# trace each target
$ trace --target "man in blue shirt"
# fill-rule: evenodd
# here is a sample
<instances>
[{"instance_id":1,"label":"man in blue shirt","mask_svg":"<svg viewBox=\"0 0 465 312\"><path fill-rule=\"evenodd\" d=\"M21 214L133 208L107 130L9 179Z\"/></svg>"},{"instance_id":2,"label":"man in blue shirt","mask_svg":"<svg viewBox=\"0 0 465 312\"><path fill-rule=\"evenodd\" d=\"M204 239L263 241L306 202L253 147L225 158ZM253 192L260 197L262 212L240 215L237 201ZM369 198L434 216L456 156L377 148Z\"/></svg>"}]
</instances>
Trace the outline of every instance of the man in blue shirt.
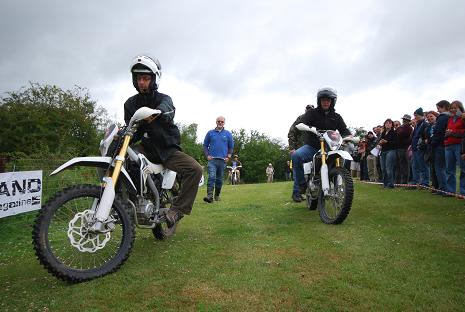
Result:
<instances>
[{"instance_id":1,"label":"man in blue shirt","mask_svg":"<svg viewBox=\"0 0 465 312\"><path fill-rule=\"evenodd\" d=\"M215 188L215 195L214 199L218 201L222 186L225 164L231 157L232 151L233 153L234 144L232 136L230 132L224 129L225 119L222 115L216 118L216 128L208 131L203 143L204 153L208 161L208 172L207 195L203 200L208 203L213 203L213 191Z\"/></svg>"}]
</instances>

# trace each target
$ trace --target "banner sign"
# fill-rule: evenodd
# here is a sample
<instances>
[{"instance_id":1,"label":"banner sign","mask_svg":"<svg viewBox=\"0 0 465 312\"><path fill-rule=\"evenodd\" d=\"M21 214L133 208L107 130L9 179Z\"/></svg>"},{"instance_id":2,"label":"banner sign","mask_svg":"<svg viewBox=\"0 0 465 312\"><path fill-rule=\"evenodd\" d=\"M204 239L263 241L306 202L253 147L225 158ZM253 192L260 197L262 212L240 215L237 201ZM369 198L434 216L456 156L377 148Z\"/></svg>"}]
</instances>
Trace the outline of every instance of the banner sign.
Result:
<instances>
[{"instance_id":1,"label":"banner sign","mask_svg":"<svg viewBox=\"0 0 465 312\"><path fill-rule=\"evenodd\" d=\"M25 171L21 172L14 172L0 173L0 218L1 218L17 214L40 209L41 205L42 189L42 171Z\"/></svg>"}]
</instances>

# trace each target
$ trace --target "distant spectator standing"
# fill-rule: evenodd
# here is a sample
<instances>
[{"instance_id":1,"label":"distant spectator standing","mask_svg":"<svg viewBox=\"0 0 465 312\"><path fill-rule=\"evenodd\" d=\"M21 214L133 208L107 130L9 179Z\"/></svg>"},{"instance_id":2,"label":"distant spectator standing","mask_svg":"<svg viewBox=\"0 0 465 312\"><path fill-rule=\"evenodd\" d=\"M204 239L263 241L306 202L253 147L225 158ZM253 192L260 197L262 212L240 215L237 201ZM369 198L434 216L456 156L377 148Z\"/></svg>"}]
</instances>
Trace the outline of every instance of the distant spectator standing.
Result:
<instances>
[{"instance_id":1,"label":"distant spectator standing","mask_svg":"<svg viewBox=\"0 0 465 312\"><path fill-rule=\"evenodd\" d=\"M421 139L422 134L427 124L424 118L424 113L421 107L414 111L415 121L416 119L415 127L412 133L412 140L411 147L413 156L412 157L412 177L410 183L416 185L428 187L429 185L429 165L425 162L424 158L426 150L426 146Z\"/></svg>"},{"instance_id":2,"label":"distant spectator standing","mask_svg":"<svg viewBox=\"0 0 465 312\"><path fill-rule=\"evenodd\" d=\"M226 162L231 158L234 146L233 138L230 132L224 129L225 119L222 115L216 118L216 128L209 131L206 135L203 145L204 153L208 161L208 173L207 192L207 196L202 199L208 203L213 203L213 190L215 190L215 200L219 200L222 186L225 167Z\"/></svg>"},{"instance_id":3,"label":"distant spectator standing","mask_svg":"<svg viewBox=\"0 0 465 312\"><path fill-rule=\"evenodd\" d=\"M364 181L368 181L369 180L368 176L367 161L367 153L369 153L367 150L367 145L366 138L364 138L360 141L359 145L358 152L360 159L360 180Z\"/></svg>"},{"instance_id":4,"label":"distant spectator standing","mask_svg":"<svg viewBox=\"0 0 465 312\"><path fill-rule=\"evenodd\" d=\"M434 160L435 172L438 183L438 190L445 192L447 191L446 181L445 158L445 149L444 144L445 134L447 127L449 116L449 110L450 104L447 100L442 100L435 105L439 114L436 121L431 139L431 144L433 155Z\"/></svg>"},{"instance_id":5,"label":"distant spectator standing","mask_svg":"<svg viewBox=\"0 0 465 312\"><path fill-rule=\"evenodd\" d=\"M427 148L425 154L425 161L429 164L430 170L431 185L434 189L438 189L439 186L437 176L435 172L434 157L431 141L435 126L438 113L434 111L430 111L426 113L426 117L428 122L427 126L425 128L423 135L423 139L426 144ZM433 193L436 194L437 192L433 190Z\"/></svg>"},{"instance_id":6,"label":"distant spectator standing","mask_svg":"<svg viewBox=\"0 0 465 312\"><path fill-rule=\"evenodd\" d=\"M379 142L381 146L381 165L383 173L383 184L384 188L394 188L394 171L396 160L397 137L397 133L393 130L393 122L391 119L387 119L384 123L384 129L381 134L381 138Z\"/></svg>"},{"instance_id":7,"label":"distant spectator standing","mask_svg":"<svg viewBox=\"0 0 465 312\"><path fill-rule=\"evenodd\" d=\"M269 183L273 182L274 170L274 169L271 163L269 163L266 169L267 183Z\"/></svg>"},{"instance_id":8,"label":"distant spectator standing","mask_svg":"<svg viewBox=\"0 0 465 312\"><path fill-rule=\"evenodd\" d=\"M381 169L380 153L377 157L376 165L378 177L378 182L382 182L383 180L383 173ZM378 145L381 138L380 137L383 130L383 126L379 125L375 127L374 126L373 131L377 138L376 145Z\"/></svg>"},{"instance_id":9,"label":"distant spectator standing","mask_svg":"<svg viewBox=\"0 0 465 312\"><path fill-rule=\"evenodd\" d=\"M291 171L292 173L291 162L289 161L290 160L286 161L285 174L286 181L288 181L292 180Z\"/></svg>"},{"instance_id":10,"label":"distant spectator standing","mask_svg":"<svg viewBox=\"0 0 465 312\"><path fill-rule=\"evenodd\" d=\"M405 114L402 118L402 125L397 128L396 131L398 140L398 144L397 148L396 153L397 158L396 182L402 184L408 184L409 175L409 169L410 163L408 155L408 148L411 143L411 137L413 129L410 124L411 122L411 115Z\"/></svg>"},{"instance_id":11,"label":"distant spectator standing","mask_svg":"<svg viewBox=\"0 0 465 312\"><path fill-rule=\"evenodd\" d=\"M375 137L373 132L369 131L367 134L366 141L367 145L366 150L367 148L367 163L368 177L369 181L376 182L378 181L377 160L377 156L374 155L370 152L376 147L377 143L377 138Z\"/></svg>"},{"instance_id":12,"label":"distant spectator standing","mask_svg":"<svg viewBox=\"0 0 465 312\"><path fill-rule=\"evenodd\" d=\"M461 157L461 142L464 136L465 130L465 126L461 117L464 112L463 104L459 101L453 101L450 106L450 115L447 126L444 143L445 147L446 173L446 180L447 192L456 193L456 169L458 165L460 169L460 194L465 196L465 162Z\"/></svg>"}]
</instances>

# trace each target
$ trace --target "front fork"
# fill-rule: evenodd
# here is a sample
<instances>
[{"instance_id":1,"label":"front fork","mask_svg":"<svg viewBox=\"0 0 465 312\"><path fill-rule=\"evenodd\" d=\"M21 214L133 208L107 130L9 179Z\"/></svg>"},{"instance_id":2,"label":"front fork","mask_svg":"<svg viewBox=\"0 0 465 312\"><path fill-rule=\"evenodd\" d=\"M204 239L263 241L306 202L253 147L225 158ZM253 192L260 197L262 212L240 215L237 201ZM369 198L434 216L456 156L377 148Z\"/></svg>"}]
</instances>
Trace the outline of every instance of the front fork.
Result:
<instances>
[{"instance_id":1,"label":"front fork","mask_svg":"<svg viewBox=\"0 0 465 312\"><path fill-rule=\"evenodd\" d=\"M321 182L322 190L326 197L329 193L329 184L328 167L326 161L327 155L325 147L324 139L320 137L320 147L322 158L322 163L320 171Z\"/></svg>"},{"instance_id":2,"label":"front fork","mask_svg":"<svg viewBox=\"0 0 465 312\"><path fill-rule=\"evenodd\" d=\"M320 171L322 190L325 196L329 195L329 173L328 166L326 161L327 157L326 158L327 154L325 149L325 145L323 139L320 139L320 144L322 159L322 165ZM336 167L340 167L340 159L338 156L335 161ZM341 182L337 181L339 182L337 183L343 183Z\"/></svg>"},{"instance_id":3,"label":"front fork","mask_svg":"<svg viewBox=\"0 0 465 312\"><path fill-rule=\"evenodd\" d=\"M125 135L123 143L118 155L115 159L115 165L111 177L108 176L103 178L103 182L102 187L105 187L99 203L95 216L96 221L89 230L95 232L104 232L108 231L105 227L105 222L108 218L110 214L111 208L115 198L115 186L119 177L121 170L128 148L131 137L130 135Z\"/></svg>"}]
</instances>

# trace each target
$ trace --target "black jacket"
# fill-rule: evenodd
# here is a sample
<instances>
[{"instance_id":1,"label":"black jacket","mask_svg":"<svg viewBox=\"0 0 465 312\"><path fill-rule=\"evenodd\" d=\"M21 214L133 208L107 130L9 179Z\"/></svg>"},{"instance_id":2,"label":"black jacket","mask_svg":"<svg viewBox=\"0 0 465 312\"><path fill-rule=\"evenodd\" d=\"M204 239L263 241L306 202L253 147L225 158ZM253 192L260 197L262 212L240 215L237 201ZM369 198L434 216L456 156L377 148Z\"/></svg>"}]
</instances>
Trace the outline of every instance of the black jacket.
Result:
<instances>
[{"instance_id":1,"label":"black jacket","mask_svg":"<svg viewBox=\"0 0 465 312\"><path fill-rule=\"evenodd\" d=\"M445 130L446 132L449 116L449 114L443 112L437 117L436 122L434 128L433 134L431 138L431 144L433 148L440 146L444 146L444 142Z\"/></svg>"},{"instance_id":2,"label":"black jacket","mask_svg":"<svg viewBox=\"0 0 465 312\"><path fill-rule=\"evenodd\" d=\"M396 150L398 146L398 136L396 131L395 130L391 130L388 132L387 133L384 129L380 137L382 141L383 139L387 141L386 143L382 145L382 151Z\"/></svg>"},{"instance_id":3,"label":"black jacket","mask_svg":"<svg viewBox=\"0 0 465 312\"><path fill-rule=\"evenodd\" d=\"M336 113L333 107L326 111L323 110L319 104L318 107L314 109L309 109L304 115L302 119L303 123L311 127L314 127L320 130L338 130L342 136L346 136L351 134L346 125L343 119L340 115ZM317 149L317 151L320 147L319 139L316 135L310 132L306 132L304 139L305 144L307 144Z\"/></svg>"},{"instance_id":4,"label":"black jacket","mask_svg":"<svg viewBox=\"0 0 465 312\"><path fill-rule=\"evenodd\" d=\"M126 124L128 124L135 111L143 106L159 110L163 113L159 117L150 123L141 126L135 134L132 141L134 143L140 140L147 158L153 162L162 163L172 155L176 150L181 150L180 143L180 132L178 128L174 123L175 108L171 98L167 95L154 91L153 93L147 94L138 94L129 98L124 104L125 120Z\"/></svg>"}]
</instances>

